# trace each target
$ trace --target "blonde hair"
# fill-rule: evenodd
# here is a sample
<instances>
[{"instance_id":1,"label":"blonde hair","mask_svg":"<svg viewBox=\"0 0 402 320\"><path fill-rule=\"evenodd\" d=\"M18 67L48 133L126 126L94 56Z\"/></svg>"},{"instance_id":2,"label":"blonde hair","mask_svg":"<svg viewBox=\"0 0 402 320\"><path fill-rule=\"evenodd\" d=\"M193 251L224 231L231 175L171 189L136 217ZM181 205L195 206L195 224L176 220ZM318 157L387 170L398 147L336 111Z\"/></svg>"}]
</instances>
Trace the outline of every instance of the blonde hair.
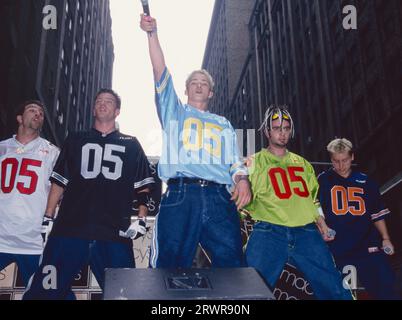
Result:
<instances>
[{"instance_id":1,"label":"blonde hair","mask_svg":"<svg viewBox=\"0 0 402 320\"><path fill-rule=\"evenodd\" d=\"M337 153L339 153L348 152L350 155L353 154L353 143L348 140L344 138L339 138L332 140L327 146L327 151L332 154Z\"/></svg>"},{"instance_id":2,"label":"blonde hair","mask_svg":"<svg viewBox=\"0 0 402 320\"><path fill-rule=\"evenodd\" d=\"M195 70L187 77L185 85L186 85L186 89L187 89L191 80L195 74L202 74L206 76L208 83L210 87L210 89L212 92L215 84L214 81L212 77L208 71L204 69L199 69L201 70Z\"/></svg>"}]
</instances>

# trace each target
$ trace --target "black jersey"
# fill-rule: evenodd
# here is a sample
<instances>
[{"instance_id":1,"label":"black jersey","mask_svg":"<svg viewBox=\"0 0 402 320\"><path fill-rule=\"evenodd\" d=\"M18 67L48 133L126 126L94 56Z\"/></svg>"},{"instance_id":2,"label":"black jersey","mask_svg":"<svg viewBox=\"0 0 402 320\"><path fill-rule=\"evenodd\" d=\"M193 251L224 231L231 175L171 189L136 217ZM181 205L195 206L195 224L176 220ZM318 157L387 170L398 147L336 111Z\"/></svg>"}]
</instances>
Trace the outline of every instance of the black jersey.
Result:
<instances>
[{"instance_id":1,"label":"black jersey","mask_svg":"<svg viewBox=\"0 0 402 320\"><path fill-rule=\"evenodd\" d=\"M135 137L124 135L117 131L104 135L93 128L91 131L70 134L63 146L50 180L65 189L64 196L51 235L73 237L96 240L124 241L119 235L119 230L125 231L130 224L130 219L132 212L132 203L135 193L151 186L154 182L149 167L148 161L141 146Z\"/></svg>"}]
</instances>

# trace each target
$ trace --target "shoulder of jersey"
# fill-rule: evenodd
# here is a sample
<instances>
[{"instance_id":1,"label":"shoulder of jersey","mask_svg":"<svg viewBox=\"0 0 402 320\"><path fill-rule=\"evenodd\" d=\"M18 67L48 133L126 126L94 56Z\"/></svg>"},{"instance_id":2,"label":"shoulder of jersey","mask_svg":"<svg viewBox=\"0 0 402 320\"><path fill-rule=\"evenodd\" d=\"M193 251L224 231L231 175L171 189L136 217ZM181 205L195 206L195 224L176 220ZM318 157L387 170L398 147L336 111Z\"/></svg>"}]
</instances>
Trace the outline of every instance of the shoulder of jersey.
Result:
<instances>
[{"instance_id":1,"label":"shoulder of jersey","mask_svg":"<svg viewBox=\"0 0 402 320\"><path fill-rule=\"evenodd\" d=\"M363 173L359 172L356 172L354 175L353 180L358 183L361 184L366 184L368 181L369 180L367 175Z\"/></svg>"},{"instance_id":2,"label":"shoulder of jersey","mask_svg":"<svg viewBox=\"0 0 402 320\"><path fill-rule=\"evenodd\" d=\"M289 153L293 161L293 162L298 163L302 162L303 163L311 166L311 163L307 160L301 156L292 152L289 151Z\"/></svg>"},{"instance_id":3,"label":"shoulder of jersey","mask_svg":"<svg viewBox=\"0 0 402 320\"><path fill-rule=\"evenodd\" d=\"M119 134L119 140L130 141L130 140L133 141L137 141L137 138L133 136L128 135L120 133Z\"/></svg>"},{"instance_id":4,"label":"shoulder of jersey","mask_svg":"<svg viewBox=\"0 0 402 320\"><path fill-rule=\"evenodd\" d=\"M223 116L213 113L209 113L213 116L214 120L215 120L221 124L227 125L231 124L229 120Z\"/></svg>"},{"instance_id":5,"label":"shoulder of jersey","mask_svg":"<svg viewBox=\"0 0 402 320\"><path fill-rule=\"evenodd\" d=\"M327 178L334 175L334 170L331 168L328 169L323 171L318 174L317 178L320 179Z\"/></svg>"},{"instance_id":6,"label":"shoulder of jersey","mask_svg":"<svg viewBox=\"0 0 402 320\"><path fill-rule=\"evenodd\" d=\"M5 154L6 154L8 147L9 146L12 144L12 138L11 138L9 139L8 139L0 141L0 157L1 157Z\"/></svg>"},{"instance_id":7,"label":"shoulder of jersey","mask_svg":"<svg viewBox=\"0 0 402 320\"><path fill-rule=\"evenodd\" d=\"M43 139L46 145L51 149L60 150L59 147L58 147L46 139Z\"/></svg>"},{"instance_id":8,"label":"shoulder of jersey","mask_svg":"<svg viewBox=\"0 0 402 320\"><path fill-rule=\"evenodd\" d=\"M323 171L321 172L317 175L317 179L322 179L327 175L327 171Z\"/></svg>"},{"instance_id":9,"label":"shoulder of jersey","mask_svg":"<svg viewBox=\"0 0 402 320\"><path fill-rule=\"evenodd\" d=\"M229 120L225 117L214 113L210 113L213 115L219 120L223 122L229 122Z\"/></svg>"},{"instance_id":10,"label":"shoulder of jersey","mask_svg":"<svg viewBox=\"0 0 402 320\"><path fill-rule=\"evenodd\" d=\"M7 138L9 139L2 140L0 141L0 145L9 145L13 140L13 138Z\"/></svg>"}]
</instances>

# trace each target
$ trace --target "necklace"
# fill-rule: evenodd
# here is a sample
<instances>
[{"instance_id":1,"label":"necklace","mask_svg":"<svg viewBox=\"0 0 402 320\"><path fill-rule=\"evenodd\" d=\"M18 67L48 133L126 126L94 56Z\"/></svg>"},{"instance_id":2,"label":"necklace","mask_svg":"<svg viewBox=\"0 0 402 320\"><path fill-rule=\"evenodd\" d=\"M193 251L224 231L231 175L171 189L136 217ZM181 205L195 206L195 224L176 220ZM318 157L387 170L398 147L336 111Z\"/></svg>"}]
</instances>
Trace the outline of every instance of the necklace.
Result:
<instances>
[{"instance_id":1,"label":"necklace","mask_svg":"<svg viewBox=\"0 0 402 320\"><path fill-rule=\"evenodd\" d=\"M18 147L16 151L17 154L21 154L25 152L24 147Z\"/></svg>"}]
</instances>

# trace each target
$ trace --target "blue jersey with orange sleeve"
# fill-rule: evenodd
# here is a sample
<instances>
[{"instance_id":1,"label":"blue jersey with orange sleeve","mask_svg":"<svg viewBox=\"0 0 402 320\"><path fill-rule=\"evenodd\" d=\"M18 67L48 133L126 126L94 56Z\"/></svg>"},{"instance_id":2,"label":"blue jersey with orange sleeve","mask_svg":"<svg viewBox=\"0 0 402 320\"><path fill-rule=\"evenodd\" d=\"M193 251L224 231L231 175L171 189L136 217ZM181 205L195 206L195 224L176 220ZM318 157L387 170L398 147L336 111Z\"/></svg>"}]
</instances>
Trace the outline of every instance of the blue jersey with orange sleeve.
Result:
<instances>
[{"instance_id":1,"label":"blue jersey with orange sleeve","mask_svg":"<svg viewBox=\"0 0 402 320\"><path fill-rule=\"evenodd\" d=\"M360 252L368 252L368 247L381 247L381 241L380 235L373 223L383 219L391 212L383 205L377 184L362 173L353 171L349 177L345 178L339 175L332 169L322 173L317 177L320 185L319 192L319 199L325 215L327 225L337 232L335 240L328 243L332 252L335 257L341 257Z\"/></svg>"}]
</instances>

